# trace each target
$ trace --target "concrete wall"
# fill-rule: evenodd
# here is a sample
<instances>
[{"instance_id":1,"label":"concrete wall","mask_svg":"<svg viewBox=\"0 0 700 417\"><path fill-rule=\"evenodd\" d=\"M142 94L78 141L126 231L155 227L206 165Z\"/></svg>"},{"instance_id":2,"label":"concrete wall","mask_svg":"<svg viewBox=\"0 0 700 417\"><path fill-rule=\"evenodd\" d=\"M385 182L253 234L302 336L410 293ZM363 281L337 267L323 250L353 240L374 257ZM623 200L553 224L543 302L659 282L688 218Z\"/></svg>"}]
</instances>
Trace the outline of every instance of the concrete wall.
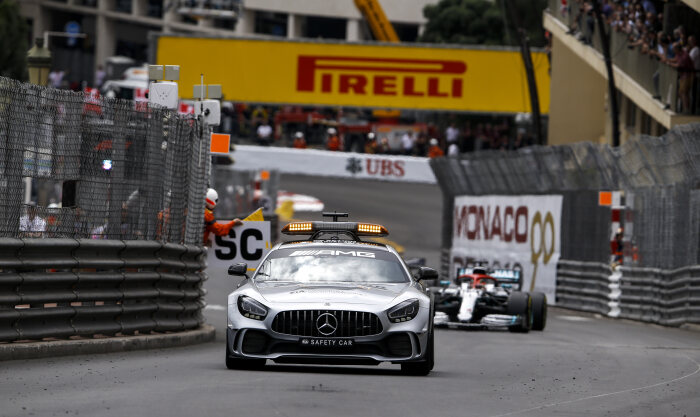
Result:
<instances>
[{"instance_id":1,"label":"concrete wall","mask_svg":"<svg viewBox=\"0 0 700 417\"><path fill-rule=\"evenodd\" d=\"M600 142L605 141L607 118L607 83L605 78L563 44L558 38L553 37L552 60L548 144L555 145L585 141Z\"/></svg>"}]
</instances>

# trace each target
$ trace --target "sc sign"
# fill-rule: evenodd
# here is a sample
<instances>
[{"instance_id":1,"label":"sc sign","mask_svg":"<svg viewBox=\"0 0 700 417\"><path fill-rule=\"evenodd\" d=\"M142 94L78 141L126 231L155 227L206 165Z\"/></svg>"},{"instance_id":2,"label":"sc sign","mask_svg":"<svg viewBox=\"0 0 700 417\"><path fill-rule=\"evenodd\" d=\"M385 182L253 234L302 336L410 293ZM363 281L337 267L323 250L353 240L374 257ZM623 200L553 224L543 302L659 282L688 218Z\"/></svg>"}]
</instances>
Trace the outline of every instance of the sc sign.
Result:
<instances>
[{"instance_id":1,"label":"sc sign","mask_svg":"<svg viewBox=\"0 0 700 417\"><path fill-rule=\"evenodd\" d=\"M223 274L227 274L228 267L232 264L242 262L247 263L249 269L256 269L262 259L269 251L271 247L270 240L270 222L266 221L247 221L243 225L232 228L227 236L213 236L210 240L211 246L208 251L208 266L207 271L211 277L212 273Z\"/></svg>"}]
</instances>

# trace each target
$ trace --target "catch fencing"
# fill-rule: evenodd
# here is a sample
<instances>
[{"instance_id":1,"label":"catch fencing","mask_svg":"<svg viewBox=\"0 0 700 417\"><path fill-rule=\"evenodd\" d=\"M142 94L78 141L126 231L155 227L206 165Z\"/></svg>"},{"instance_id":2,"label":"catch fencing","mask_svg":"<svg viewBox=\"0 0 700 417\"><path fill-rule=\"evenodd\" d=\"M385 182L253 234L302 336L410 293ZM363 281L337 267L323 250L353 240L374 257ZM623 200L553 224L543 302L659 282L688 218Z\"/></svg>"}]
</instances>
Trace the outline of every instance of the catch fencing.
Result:
<instances>
[{"instance_id":1,"label":"catch fencing","mask_svg":"<svg viewBox=\"0 0 700 417\"><path fill-rule=\"evenodd\" d=\"M143 102L101 98L92 94L46 88L0 77L0 226L0 237L51 237L141 240L154 240L170 243L199 244L203 223L204 209L202 205L208 177L208 142L199 135L200 124L192 118L181 117L169 110L150 106ZM38 199L25 205L25 197L31 191Z\"/></svg>"},{"instance_id":2,"label":"catch fencing","mask_svg":"<svg viewBox=\"0 0 700 417\"><path fill-rule=\"evenodd\" d=\"M535 146L512 151L489 151L465 154L457 158L439 158L431 160L431 166L443 192L443 252L442 273L449 277L449 254L452 243L454 213L454 197L462 195L503 195L558 194L563 196L560 238L561 244L561 262L557 282L557 303L579 309L596 311L615 316L619 300L620 317L630 317L667 324L696 321L700 300L692 297L688 299L685 319L666 319L666 315L641 314L643 308L633 306L631 293L649 290L647 298L659 299L661 293L647 285L641 290L636 286L637 268L650 268L660 271L656 277L667 288L677 275L669 271L684 270L700 263L700 139L700 124L677 126L662 137L642 136L631 140L617 148L589 143L550 147ZM592 290L606 283L616 272L600 265L611 265L612 243L617 225L623 227L623 243L624 266L620 280L622 295L617 299L609 299L610 289L600 289L599 295L591 294ZM598 196L600 191L618 191L620 198L616 205L599 205ZM657 307L665 311L675 304L661 302ZM578 267L571 266L568 261L580 263Z\"/></svg>"},{"instance_id":3,"label":"catch fencing","mask_svg":"<svg viewBox=\"0 0 700 417\"><path fill-rule=\"evenodd\" d=\"M204 135L197 120L142 102L103 98L93 93L79 93L42 87L0 77L0 342L33 339L178 331L199 327L203 321L201 314L206 251L202 246L204 214L204 195L209 179L208 135ZM35 196L32 202L25 204L29 196Z\"/></svg>"}]
</instances>

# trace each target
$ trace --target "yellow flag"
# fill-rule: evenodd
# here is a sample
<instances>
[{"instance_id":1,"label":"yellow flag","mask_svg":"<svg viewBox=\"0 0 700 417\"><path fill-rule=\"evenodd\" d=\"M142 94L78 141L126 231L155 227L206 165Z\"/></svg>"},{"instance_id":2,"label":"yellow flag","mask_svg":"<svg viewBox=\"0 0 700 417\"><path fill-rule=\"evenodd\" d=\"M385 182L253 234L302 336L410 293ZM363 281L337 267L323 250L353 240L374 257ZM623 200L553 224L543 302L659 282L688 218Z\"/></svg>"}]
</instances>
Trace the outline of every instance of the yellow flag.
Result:
<instances>
[{"instance_id":1,"label":"yellow flag","mask_svg":"<svg viewBox=\"0 0 700 417\"><path fill-rule=\"evenodd\" d=\"M274 212L279 215L280 220L285 222L289 221L293 218L294 214L293 203L290 199L282 203Z\"/></svg>"},{"instance_id":2,"label":"yellow flag","mask_svg":"<svg viewBox=\"0 0 700 417\"><path fill-rule=\"evenodd\" d=\"M258 209L242 220L245 221L264 221L263 212L262 213L262 208L258 208Z\"/></svg>"}]
</instances>

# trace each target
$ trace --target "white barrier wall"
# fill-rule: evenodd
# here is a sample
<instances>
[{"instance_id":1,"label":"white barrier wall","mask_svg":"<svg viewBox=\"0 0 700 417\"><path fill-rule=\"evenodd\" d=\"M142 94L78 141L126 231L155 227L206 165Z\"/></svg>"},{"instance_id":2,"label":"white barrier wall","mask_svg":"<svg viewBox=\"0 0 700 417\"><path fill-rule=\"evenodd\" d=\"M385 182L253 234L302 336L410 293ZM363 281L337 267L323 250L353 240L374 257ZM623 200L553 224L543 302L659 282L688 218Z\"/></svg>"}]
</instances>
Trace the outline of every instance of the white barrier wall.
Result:
<instances>
[{"instance_id":1,"label":"white barrier wall","mask_svg":"<svg viewBox=\"0 0 700 417\"><path fill-rule=\"evenodd\" d=\"M364 154L305 149L236 145L235 151L232 155L235 160L234 169L239 170L258 170L262 169L277 170L282 173L364 179L375 179L391 181L399 181L436 184L435 177L430 167L428 158L401 156Z\"/></svg>"},{"instance_id":2,"label":"white barrier wall","mask_svg":"<svg viewBox=\"0 0 700 417\"><path fill-rule=\"evenodd\" d=\"M560 242L562 195L537 195L503 196L490 195L488 196L460 196L455 198L454 209L454 224L450 265L450 278L454 278L457 268L467 266L476 261L487 261L491 267L510 268L518 268L522 269L523 291L539 291L546 294L549 304L555 304L556 269L560 254Z\"/></svg>"}]
</instances>

